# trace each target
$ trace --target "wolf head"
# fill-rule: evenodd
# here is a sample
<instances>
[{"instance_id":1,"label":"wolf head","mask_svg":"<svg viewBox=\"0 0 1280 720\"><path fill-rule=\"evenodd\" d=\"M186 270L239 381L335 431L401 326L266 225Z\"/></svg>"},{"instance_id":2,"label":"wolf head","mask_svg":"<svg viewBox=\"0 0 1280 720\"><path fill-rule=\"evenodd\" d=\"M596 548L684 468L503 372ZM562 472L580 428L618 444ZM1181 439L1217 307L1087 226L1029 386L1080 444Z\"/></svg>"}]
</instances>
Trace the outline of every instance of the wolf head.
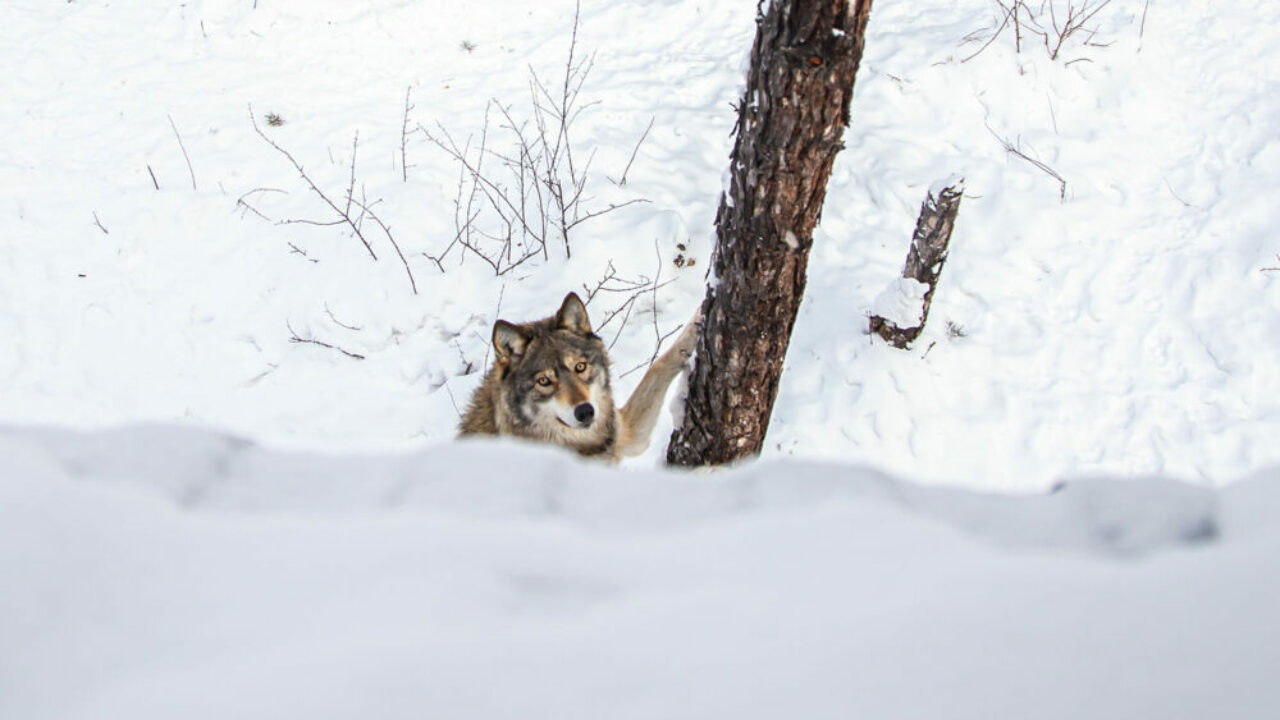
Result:
<instances>
[{"instance_id":1,"label":"wolf head","mask_svg":"<svg viewBox=\"0 0 1280 720\"><path fill-rule=\"evenodd\" d=\"M502 415L510 426L502 430L521 436L556 441L583 450L613 440L614 408L611 394L607 352L601 339L593 333L585 306L576 294L570 292L555 315L540 321L518 325L499 319L493 329L495 364L501 382L500 399Z\"/></svg>"}]
</instances>

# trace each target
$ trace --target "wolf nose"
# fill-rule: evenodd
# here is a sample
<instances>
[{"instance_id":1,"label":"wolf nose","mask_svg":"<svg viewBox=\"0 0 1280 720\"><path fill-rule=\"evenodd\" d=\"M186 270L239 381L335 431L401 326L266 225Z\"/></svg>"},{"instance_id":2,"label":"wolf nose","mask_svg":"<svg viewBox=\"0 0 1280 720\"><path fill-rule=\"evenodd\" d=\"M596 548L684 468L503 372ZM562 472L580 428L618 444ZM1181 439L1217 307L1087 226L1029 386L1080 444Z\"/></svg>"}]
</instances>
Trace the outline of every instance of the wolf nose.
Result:
<instances>
[{"instance_id":1,"label":"wolf nose","mask_svg":"<svg viewBox=\"0 0 1280 720\"><path fill-rule=\"evenodd\" d=\"M574 416L577 421L584 426L593 420L595 412L593 405L589 403L581 403L574 408Z\"/></svg>"}]
</instances>

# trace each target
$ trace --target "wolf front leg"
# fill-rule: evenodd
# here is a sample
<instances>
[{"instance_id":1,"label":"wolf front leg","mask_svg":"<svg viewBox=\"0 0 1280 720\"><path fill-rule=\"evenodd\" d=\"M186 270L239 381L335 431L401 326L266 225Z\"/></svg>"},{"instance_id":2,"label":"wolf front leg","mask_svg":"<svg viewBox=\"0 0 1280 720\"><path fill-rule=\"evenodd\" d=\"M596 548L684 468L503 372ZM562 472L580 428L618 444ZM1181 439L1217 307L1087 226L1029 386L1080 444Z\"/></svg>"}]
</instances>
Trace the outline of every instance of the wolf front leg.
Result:
<instances>
[{"instance_id":1,"label":"wolf front leg","mask_svg":"<svg viewBox=\"0 0 1280 720\"><path fill-rule=\"evenodd\" d=\"M684 369L695 348L701 324L700 310L687 324L674 344L651 365L619 414L621 421L619 443L620 455L629 457L641 454L648 446L664 398L670 384Z\"/></svg>"}]
</instances>

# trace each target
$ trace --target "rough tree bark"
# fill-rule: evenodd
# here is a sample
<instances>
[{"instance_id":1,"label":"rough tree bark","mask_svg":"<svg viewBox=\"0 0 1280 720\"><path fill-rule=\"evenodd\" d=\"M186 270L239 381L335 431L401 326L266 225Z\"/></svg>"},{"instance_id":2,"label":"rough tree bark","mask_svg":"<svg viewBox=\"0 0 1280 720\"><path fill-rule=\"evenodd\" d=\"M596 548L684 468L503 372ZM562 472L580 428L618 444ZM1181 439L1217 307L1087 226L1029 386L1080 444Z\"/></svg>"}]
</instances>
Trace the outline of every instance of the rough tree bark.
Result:
<instances>
[{"instance_id":1,"label":"rough tree bark","mask_svg":"<svg viewBox=\"0 0 1280 720\"><path fill-rule=\"evenodd\" d=\"M889 305L903 303L911 306L908 313L899 308L891 315L872 314L869 320L869 329L898 348L906 349L923 331L939 278L948 255L949 243L963 193L963 179L957 178L936 185L930 189L922 206L906 261L900 278L915 286L917 293L903 292L901 282L885 292L897 296L896 303L891 299Z\"/></svg>"},{"instance_id":2,"label":"rough tree bark","mask_svg":"<svg viewBox=\"0 0 1280 720\"><path fill-rule=\"evenodd\" d=\"M828 177L846 126L856 72L862 55L871 0L768 0L768 9L759 16L744 96L739 106L735 145L731 155L730 186L722 197L716 220L717 242L712 265L713 277L702 306L703 323L681 425L674 430L668 449L668 463L686 466L725 463L758 453L763 445L794 321L803 295L812 233L820 217Z\"/></svg>"}]
</instances>

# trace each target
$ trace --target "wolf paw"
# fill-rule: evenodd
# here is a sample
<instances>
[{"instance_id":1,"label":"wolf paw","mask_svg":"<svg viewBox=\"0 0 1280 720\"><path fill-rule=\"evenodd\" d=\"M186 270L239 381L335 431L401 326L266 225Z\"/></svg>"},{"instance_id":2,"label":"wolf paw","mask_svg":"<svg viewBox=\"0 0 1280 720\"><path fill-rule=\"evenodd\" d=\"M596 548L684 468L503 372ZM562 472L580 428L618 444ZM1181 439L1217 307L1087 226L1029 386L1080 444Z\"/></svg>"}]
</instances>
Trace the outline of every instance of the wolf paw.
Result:
<instances>
[{"instance_id":1,"label":"wolf paw","mask_svg":"<svg viewBox=\"0 0 1280 720\"><path fill-rule=\"evenodd\" d=\"M698 336L702 326L702 319L700 307L686 325L672 348L683 361L691 357L696 347Z\"/></svg>"}]
</instances>

